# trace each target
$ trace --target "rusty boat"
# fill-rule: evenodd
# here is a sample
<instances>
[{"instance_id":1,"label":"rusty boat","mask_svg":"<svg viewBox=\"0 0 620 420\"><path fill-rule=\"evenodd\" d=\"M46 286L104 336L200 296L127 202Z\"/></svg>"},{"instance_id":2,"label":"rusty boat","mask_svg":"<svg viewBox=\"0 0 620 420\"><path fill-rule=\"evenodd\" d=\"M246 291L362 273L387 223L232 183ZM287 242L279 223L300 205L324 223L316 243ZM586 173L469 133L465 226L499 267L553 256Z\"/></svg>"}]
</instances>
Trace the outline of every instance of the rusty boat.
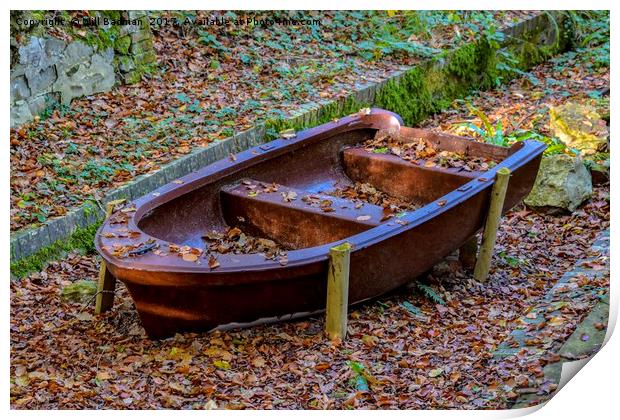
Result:
<instances>
[{"instance_id":1,"label":"rusty boat","mask_svg":"<svg viewBox=\"0 0 620 420\"><path fill-rule=\"evenodd\" d=\"M349 303L356 304L383 295L415 279L468 241L483 227L496 171L505 166L512 172L504 205L505 212L519 202L532 188L545 146L537 141L521 141L508 148L477 142L471 139L403 126L400 116L382 109L365 109L359 113L287 136L228 157L171 182L114 212L100 227L94 243L112 276L126 284L149 338L161 338L183 331L207 331L211 329L290 319L320 312L325 309L329 248L347 241L351 245ZM478 168L456 165L431 164L363 146L382 135L397 139L406 148L422 140L439 154L458 155L484 163ZM331 192L361 184L402 201L416 204L409 210L399 211ZM209 231L224 240L245 240L253 236L268 249L276 245L278 250L271 252L245 252L210 244Z\"/></svg>"}]
</instances>

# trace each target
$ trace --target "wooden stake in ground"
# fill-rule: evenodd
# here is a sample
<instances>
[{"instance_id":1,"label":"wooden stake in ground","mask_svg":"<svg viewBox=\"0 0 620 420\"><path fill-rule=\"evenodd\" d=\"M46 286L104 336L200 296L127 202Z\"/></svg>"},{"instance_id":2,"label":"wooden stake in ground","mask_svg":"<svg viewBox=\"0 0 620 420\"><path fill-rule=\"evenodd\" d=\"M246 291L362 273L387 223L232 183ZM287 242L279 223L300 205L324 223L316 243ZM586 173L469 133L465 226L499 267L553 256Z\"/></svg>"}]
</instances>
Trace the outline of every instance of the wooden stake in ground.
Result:
<instances>
[{"instance_id":1,"label":"wooden stake in ground","mask_svg":"<svg viewBox=\"0 0 620 420\"><path fill-rule=\"evenodd\" d=\"M98 287L97 289L95 313L98 314L105 312L111 309L113 305L116 282L116 280L108 269L107 269L105 261L102 260L99 273ZM106 218L110 217L116 205L123 203L126 200L122 199L123 200L115 200L108 203L106 207Z\"/></svg>"},{"instance_id":2,"label":"wooden stake in ground","mask_svg":"<svg viewBox=\"0 0 620 420\"><path fill-rule=\"evenodd\" d=\"M492 254L496 239L509 180L511 172L508 168L501 168L497 171L495 182L492 189L490 203L479 253L474 270L474 278L478 281L483 282L487 280L489 272Z\"/></svg>"},{"instance_id":3,"label":"wooden stake in ground","mask_svg":"<svg viewBox=\"0 0 620 420\"><path fill-rule=\"evenodd\" d=\"M338 338L343 340L346 338L347 322L348 299L351 245L347 243L343 243L330 249L330 257L328 273L326 313L326 331L329 338L333 340Z\"/></svg>"}]
</instances>

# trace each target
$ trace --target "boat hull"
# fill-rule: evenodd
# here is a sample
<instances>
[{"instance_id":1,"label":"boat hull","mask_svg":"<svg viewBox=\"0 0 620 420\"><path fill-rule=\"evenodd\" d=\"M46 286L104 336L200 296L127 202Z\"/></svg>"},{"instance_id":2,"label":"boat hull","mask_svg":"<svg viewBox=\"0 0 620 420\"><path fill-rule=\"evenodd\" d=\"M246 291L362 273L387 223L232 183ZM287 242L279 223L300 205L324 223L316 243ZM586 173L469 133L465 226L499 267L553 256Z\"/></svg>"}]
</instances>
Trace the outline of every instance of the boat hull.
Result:
<instances>
[{"instance_id":1,"label":"boat hull","mask_svg":"<svg viewBox=\"0 0 620 420\"><path fill-rule=\"evenodd\" d=\"M512 172L505 203L504 212L513 207L529 192L535 180L544 146L534 142L526 142L510 152L502 162L483 176L469 179L458 188L404 217L402 224L392 220L339 241L290 252L287 265L268 262L234 260L220 269L210 269L206 266L196 267L168 262L155 263L152 257L143 262L138 258L123 261L111 256L100 235L96 243L112 274L126 285L135 303L145 330L150 338L163 338L182 331L206 331L219 327L244 325L281 320L321 312L325 307L329 248L344 241L352 244L350 271L349 302L354 304L378 297L406 284L431 268L463 244L483 227L495 173L501 167L509 167ZM137 202L136 216L128 224L138 231L139 219L160 204L152 205L153 197ZM379 111L385 118L375 129L383 129L393 123L393 114ZM216 165L193 177L200 179L222 170ZM347 175L355 178L354 165ZM111 227L104 224L100 233ZM382 182L379 171L376 182Z\"/></svg>"}]
</instances>

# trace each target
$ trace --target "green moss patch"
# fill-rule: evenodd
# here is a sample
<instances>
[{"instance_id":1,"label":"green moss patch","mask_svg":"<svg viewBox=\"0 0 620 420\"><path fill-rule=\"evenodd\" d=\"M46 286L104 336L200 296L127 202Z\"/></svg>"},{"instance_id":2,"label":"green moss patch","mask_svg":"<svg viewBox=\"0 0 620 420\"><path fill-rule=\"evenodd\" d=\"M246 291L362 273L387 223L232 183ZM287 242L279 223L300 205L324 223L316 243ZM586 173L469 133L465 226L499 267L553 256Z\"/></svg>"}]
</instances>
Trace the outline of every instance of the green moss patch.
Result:
<instances>
[{"instance_id":1,"label":"green moss patch","mask_svg":"<svg viewBox=\"0 0 620 420\"><path fill-rule=\"evenodd\" d=\"M37 272L42 270L46 266L48 262L59 259L71 251L78 250L85 253L91 253L95 251L94 244L95 233L101 224L101 220L99 222L83 228L77 228L68 238L58 240L46 247L40 249L35 253L28 257L19 260L11 264L10 269L12 278L22 278L33 272Z\"/></svg>"}]
</instances>

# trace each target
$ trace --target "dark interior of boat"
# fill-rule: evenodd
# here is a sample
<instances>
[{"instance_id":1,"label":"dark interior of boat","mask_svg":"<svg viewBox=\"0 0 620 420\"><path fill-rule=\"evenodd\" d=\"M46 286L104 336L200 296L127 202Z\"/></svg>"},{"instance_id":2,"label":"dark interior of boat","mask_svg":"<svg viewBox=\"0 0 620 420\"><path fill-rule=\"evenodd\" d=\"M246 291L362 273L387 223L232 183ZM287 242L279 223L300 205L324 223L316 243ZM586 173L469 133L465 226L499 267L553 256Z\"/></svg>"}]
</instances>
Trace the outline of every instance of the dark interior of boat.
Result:
<instances>
[{"instance_id":1,"label":"dark interior of boat","mask_svg":"<svg viewBox=\"0 0 620 420\"><path fill-rule=\"evenodd\" d=\"M140 219L139 228L153 236L173 243L201 248L205 247L205 234L210 231L225 232L236 226L245 234L271 240L286 249L298 249L330 243L371 228L390 219L397 220L403 212L411 211L439 198L475 178L481 176L481 171L408 160L382 149L370 149L362 144L372 138L378 133L371 129L360 129L317 141L310 139L298 147L238 172L214 179L206 184L157 207ZM444 151L470 158L475 157L492 163L502 160L515 150L498 147L422 130L402 127L399 136L403 143L424 140L439 152Z\"/></svg>"}]
</instances>

